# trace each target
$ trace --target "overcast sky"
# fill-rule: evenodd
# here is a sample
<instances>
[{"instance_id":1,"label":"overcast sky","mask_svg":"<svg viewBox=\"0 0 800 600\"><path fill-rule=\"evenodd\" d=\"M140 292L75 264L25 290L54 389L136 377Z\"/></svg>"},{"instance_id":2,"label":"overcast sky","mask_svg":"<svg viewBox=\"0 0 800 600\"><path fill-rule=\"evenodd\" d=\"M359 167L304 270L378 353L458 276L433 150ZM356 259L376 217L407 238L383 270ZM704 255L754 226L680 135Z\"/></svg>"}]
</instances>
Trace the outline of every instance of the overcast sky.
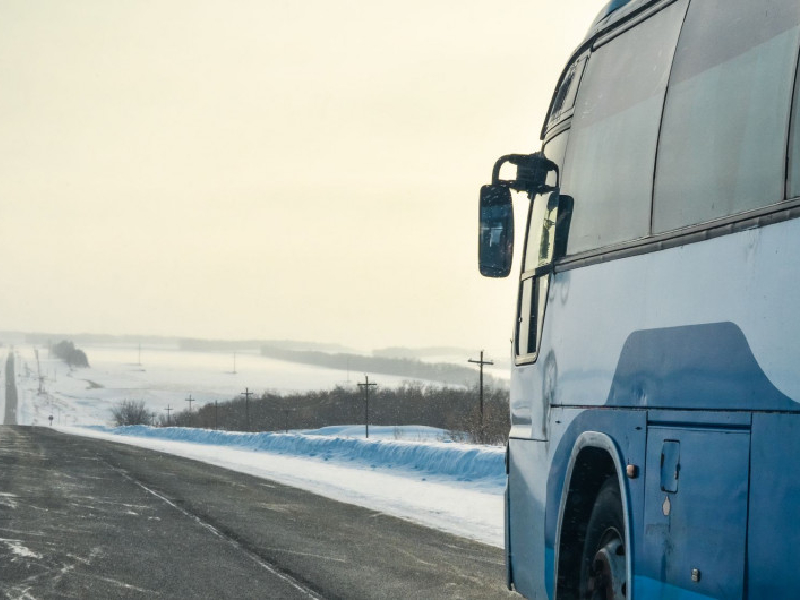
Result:
<instances>
[{"instance_id":1,"label":"overcast sky","mask_svg":"<svg viewBox=\"0 0 800 600\"><path fill-rule=\"evenodd\" d=\"M537 151L542 120L563 64L605 2L601 0L405 0L232 0L1 0L0 15L0 329L68 333L156 334L220 338L298 339L341 343L364 349L387 346L460 345L507 357L515 300L515 279L486 280L476 271L477 197L499 154Z\"/></svg>"}]
</instances>

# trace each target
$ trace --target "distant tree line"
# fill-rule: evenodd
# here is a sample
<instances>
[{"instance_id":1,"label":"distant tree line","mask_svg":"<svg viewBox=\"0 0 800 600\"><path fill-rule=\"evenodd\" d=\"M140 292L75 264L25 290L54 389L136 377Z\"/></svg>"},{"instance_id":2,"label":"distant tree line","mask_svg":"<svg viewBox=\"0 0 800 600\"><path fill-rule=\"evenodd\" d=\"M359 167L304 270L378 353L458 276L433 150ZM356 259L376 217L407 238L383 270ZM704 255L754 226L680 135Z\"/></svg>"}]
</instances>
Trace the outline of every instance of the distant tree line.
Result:
<instances>
[{"instance_id":1,"label":"distant tree line","mask_svg":"<svg viewBox=\"0 0 800 600\"><path fill-rule=\"evenodd\" d=\"M381 426L421 425L445 429L465 441L505 444L509 429L509 394L506 388L487 387L484 391L484 425L481 429L478 386L468 389L448 387L426 386L416 383L407 383L397 388L379 388L371 390L369 403L370 425ZM258 397L251 397L248 402L242 397L216 404L210 403L191 411L185 410L173 415L169 420L171 426L210 428L241 431L278 431L298 429L316 429L324 426L363 424L365 417L365 398L362 390L338 386L331 390L283 395L265 393ZM157 425L167 425L166 415L158 415Z\"/></svg>"},{"instance_id":2,"label":"distant tree line","mask_svg":"<svg viewBox=\"0 0 800 600\"><path fill-rule=\"evenodd\" d=\"M51 351L54 355L67 363L70 367L89 367L89 364L87 356L85 352L76 348L73 342L67 340L55 344L51 347Z\"/></svg>"},{"instance_id":3,"label":"distant tree line","mask_svg":"<svg viewBox=\"0 0 800 600\"><path fill-rule=\"evenodd\" d=\"M370 356L348 353L331 353L316 351L304 351L290 350L268 346L262 346L261 355L271 358L327 368L396 376L407 378L434 381L453 386L463 385L468 386L475 382L476 372L474 368L447 363L434 363L404 358L391 358L383 356ZM493 383L491 376L485 375L487 383Z\"/></svg>"}]
</instances>

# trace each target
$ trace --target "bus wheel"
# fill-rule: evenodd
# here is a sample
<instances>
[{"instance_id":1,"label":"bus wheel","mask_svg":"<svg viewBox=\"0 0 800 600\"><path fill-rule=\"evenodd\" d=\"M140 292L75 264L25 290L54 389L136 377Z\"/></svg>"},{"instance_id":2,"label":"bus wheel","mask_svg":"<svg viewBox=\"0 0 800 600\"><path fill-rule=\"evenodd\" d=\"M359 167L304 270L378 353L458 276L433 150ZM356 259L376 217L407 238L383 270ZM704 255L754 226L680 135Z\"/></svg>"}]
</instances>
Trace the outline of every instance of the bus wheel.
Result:
<instances>
[{"instance_id":1,"label":"bus wheel","mask_svg":"<svg viewBox=\"0 0 800 600\"><path fill-rule=\"evenodd\" d=\"M580 587L580 598L586 600L621 600L627 598L627 568L625 542L625 528L619 489L616 477L609 477L599 491L588 523L581 564Z\"/></svg>"}]
</instances>

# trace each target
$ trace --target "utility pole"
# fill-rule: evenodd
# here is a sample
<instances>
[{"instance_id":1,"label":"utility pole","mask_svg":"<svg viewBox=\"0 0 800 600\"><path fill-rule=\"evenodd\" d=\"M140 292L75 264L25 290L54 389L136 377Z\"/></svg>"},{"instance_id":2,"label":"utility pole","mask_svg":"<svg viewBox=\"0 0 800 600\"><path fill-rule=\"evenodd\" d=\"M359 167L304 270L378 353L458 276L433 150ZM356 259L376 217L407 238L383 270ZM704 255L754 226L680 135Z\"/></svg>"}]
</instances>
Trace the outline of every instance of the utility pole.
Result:
<instances>
[{"instance_id":1,"label":"utility pole","mask_svg":"<svg viewBox=\"0 0 800 600\"><path fill-rule=\"evenodd\" d=\"M365 375L365 379L366 383L358 383L357 385L364 388L365 392L365 437L368 438L369 436L369 387L377 387L377 384L373 383L369 383L368 375Z\"/></svg>"},{"instance_id":2,"label":"utility pole","mask_svg":"<svg viewBox=\"0 0 800 600\"><path fill-rule=\"evenodd\" d=\"M484 365L493 365L493 361L483 361L484 352L482 349L480 355L480 360L468 359L468 362L478 364L480 365L480 386L479 390L480 404L480 443L485 443L485 432L484 409L484 395L483 372Z\"/></svg>"},{"instance_id":3,"label":"utility pole","mask_svg":"<svg viewBox=\"0 0 800 600\"><path fill-rule=\"evenodd\" d=\"M245 421L246 431L250 431L249 403L249 397L254 394L248 390L247 386L244 394L245 398Z\"/></svg>"},{"instance_id":4,"label":"utility pole","mask_svg":"<svg viewBox=\"0 0 800 600\"><path fill-rule=\"evenodd\" d=\"M192 408L192 402L195 401L192 397L191 392L189 396L189 397L184 400L188 402L189 402L189 411L191 414Z\"/></svg>"},{"instance_id":5,"label":"utility pole","mask_svg":"<svg viewBox=\"0 0 800 600\"><path fill-rule=\"evenodd\" d=\"M38 349L34 348L37 363L37 367L38 389L38 394L41 395L45 394L44 382L45 378L41 373L41 368L39 358Z\"/></svg>"},{"instance_id":6,"label":"utility pole","mask_svg":"<svg viewBox=\"0 0 800 600\"><path fill-rule=\"evenodd\" d=\"M214 429L217 430L218 428L218 402L219 401L215 400L215 409L214 413L215 417L214 422Z\"/></svg>"},{"instance_id":7,"label":"utility pole","mask_svg":"<svg viewBox=\"0 0 800 600\"><path fill-rule=\"evenodd\" d=\"M170 426L170 412L174 410L168 404L165 410L167 414L167 426Z\"/></svg>"},{"instance_id":8,"label":"utility pole","mask_svg":"<svg viewBox=\"0 0 800 600\"><path fill-rule=\"evenodd\" d=\"M237 374L236 367L236 352L234 352L233 355L233 372L231 372L235 375Z\"/></svg>"}]
</instances>

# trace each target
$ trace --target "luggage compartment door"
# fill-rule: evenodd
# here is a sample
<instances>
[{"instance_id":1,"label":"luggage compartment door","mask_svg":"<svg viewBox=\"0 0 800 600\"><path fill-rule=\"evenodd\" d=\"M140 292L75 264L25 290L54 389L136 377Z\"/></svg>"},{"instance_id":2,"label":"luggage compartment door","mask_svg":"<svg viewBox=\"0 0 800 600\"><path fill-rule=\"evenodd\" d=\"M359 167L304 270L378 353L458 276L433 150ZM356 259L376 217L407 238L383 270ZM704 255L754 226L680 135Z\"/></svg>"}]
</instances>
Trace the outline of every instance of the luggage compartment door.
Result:
<instances>
[{"instance_id":1,"label":"luggage compartment door","mask_svg":"<svg viewBox=\"0 0 800 600\"><path fill-rule=\"evenodd\" d=\"M715 598L742 598L745 566L747 531L750 434L748 429L648 427L645 492L644 546L635 576L636 598L692 598L694 594Z\"/></svg>"}]
</instances>

